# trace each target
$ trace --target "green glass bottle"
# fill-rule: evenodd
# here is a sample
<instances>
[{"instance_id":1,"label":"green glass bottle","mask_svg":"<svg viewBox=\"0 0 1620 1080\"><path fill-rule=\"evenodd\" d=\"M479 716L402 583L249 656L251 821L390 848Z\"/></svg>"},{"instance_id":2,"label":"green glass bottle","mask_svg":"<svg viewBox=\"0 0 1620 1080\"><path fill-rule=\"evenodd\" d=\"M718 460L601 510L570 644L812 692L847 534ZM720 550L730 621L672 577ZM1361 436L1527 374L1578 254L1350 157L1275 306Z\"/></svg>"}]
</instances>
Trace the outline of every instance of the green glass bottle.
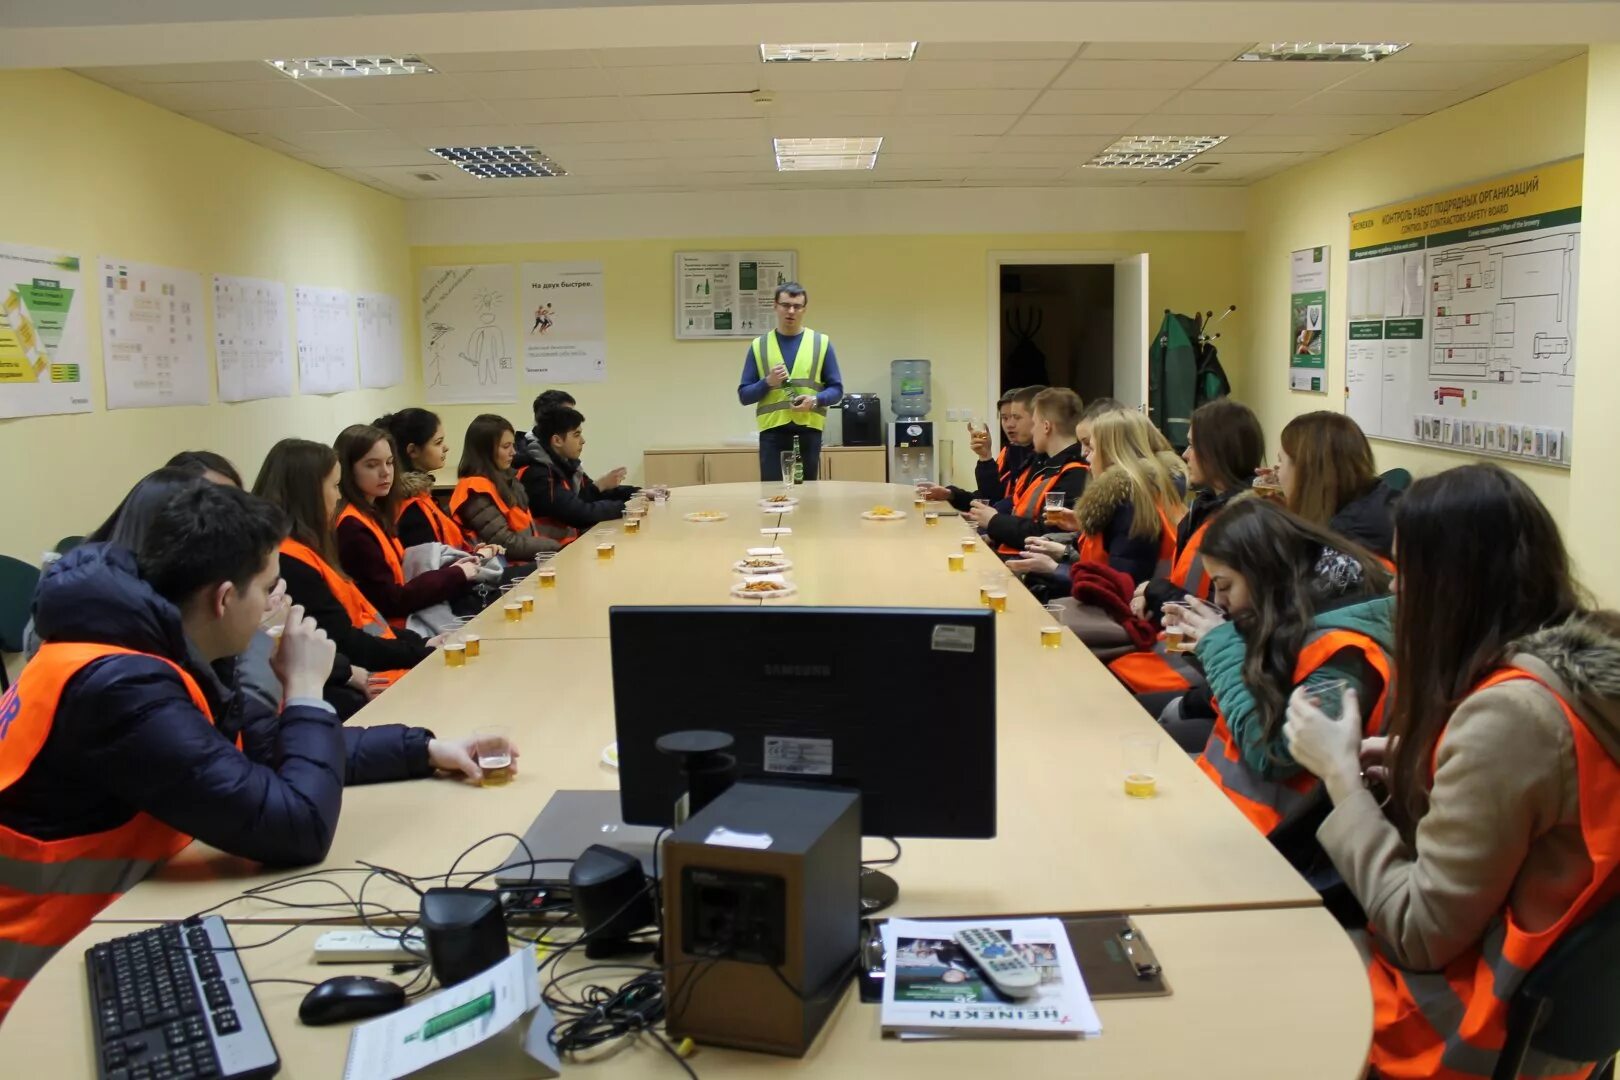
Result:
<instances>
[{"instance_id":1,"label":"green glass bottle","mask_svg":"<svg viewBox=\"0 0 1620 1080\"><path fill-rule=\"evenodd\" d=\"M794 458L792 482L796 485L802 484L804 480L804 465L799 436L794 436L792 449Z\"/></svg>"}]
</instances>

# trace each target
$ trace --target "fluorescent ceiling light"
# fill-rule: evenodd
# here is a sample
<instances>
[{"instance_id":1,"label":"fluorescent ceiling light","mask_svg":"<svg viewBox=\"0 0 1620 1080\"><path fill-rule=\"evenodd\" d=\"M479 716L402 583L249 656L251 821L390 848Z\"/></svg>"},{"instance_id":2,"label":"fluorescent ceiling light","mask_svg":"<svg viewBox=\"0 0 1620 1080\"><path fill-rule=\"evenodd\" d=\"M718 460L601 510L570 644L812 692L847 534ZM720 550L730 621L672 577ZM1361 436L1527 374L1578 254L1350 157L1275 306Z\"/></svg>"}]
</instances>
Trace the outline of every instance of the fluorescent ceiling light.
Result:
<instances>
[{"instance_id":1,"label":"fluorescent ceiling light","mask_svg":"<svg viewBox=\"0 0 1620 1080\"><path fill-rule=\"evenodd\" d=\"M1173 169L1225 141L1226 136L1190 135L1134 135L1121 138L1085 164L1086 168L1127 169Z\"/></svg>"},{"instance_id":2,"label":"fluorescent ceiling light","mask_svg":"<svg viewBox=\"0 0 1620 1080\"><path fill-rule=\"evenodd\" d=\"M761 61L768 62L849 61L908 61L913 59L918 42L818 43L760 44Z\"/></svg>"},{"instance_id":3,"label":"fluorescent ceiling light","mask_svg":"<svg viewBox=\"0 0 1620 1080\"><path fill-rule=\"evenodd\" d=\"M1236 61L1251 61L1333 62L1337 61L1374 62L1395 54L1408 47L1408 43L1382 42L1369 43L1365 42L1346 43L1342 42L1261 42L1237 56Z\"/></svg>"},{"instance_id":4,"label":"fluorescent ceiling light","mask_svg":"<svg viewBox=\"0 0 1620 1080\"><path fill-rule=\"evenodd\" d=\"M778 171L873 170L883 137L850 137L846 138L778 138L773 140Z\"/></svg>"},{"instance_id":5,"label":"fluorescent ceiling light","mask_svg":"<svg viewBox=\"0 0 1620 1080\"><path fill-rule=\"evenodd\" d=\"M567 176L566 171L533 146L490 146L486 147L432 147L432 152L464 171L484 179L545 178Z\"/></svg>"},{"instance_id":6,"label":"fluorescent ceiling light","mask_svg":"<svg viewBox=\"0 0 1620 1080\"><path fill-rule=\"evenodd\" d=\"M272 59L265 62L285 75L293 79L316 78L351 78L367 76L389 76L435 74L435 69L413 54L325 57L302 59Z\"/></svg>"}]
</instances>

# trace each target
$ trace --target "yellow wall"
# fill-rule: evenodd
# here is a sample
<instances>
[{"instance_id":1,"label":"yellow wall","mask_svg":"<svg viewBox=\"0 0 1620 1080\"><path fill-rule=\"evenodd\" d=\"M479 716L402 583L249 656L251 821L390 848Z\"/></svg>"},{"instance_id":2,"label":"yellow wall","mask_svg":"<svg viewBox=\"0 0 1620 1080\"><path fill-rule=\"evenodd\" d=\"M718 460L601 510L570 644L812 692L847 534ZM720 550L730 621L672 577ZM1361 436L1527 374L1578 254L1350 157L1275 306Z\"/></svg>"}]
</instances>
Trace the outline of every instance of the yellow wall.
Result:
<instances>
[{"instance_id":1,"label":"yellow wall","mask_svg":"<svg viewBox=\"0 0 1620 1080\"><path fill-rule=\"evenodd\" d=\"M1241 233L1163 233L1120 234L980 235L761 237L415 248L415 266L478 262L593 259L603 261L606 278L608 382L570 386L587 418L587 466L595 474L623 464L639 477L643 447L711 444L753 432L752 411L738 405L735 392L747 346L741 341L675 342L671 271L676 250L795 249L801 278L812 297L806 324L830 334L836 345L847 391L879 392L889 409L889 361L919 356L933 360L933 417L943 420L947 409L972 409L982 414L986 406L989 329L988 260L990 251L1144 251L1150 253L1150 310L1207 308L1236 299ZM467 422L480 411L500 411L520 427L530 427L529 402L544 386L523 383L516 407L450 406L439 408L457 450ZM971 486L971 461L963 431L955 430L957 480ZM1243 322L1234 316L1224 328L1223 347L1241 348Z\"/></svg>"},{"instance_id":2,"label":"yellow wall","mask_svg":"<svg viewBox=\"0 0 1620 1080\"><path fill-rule=\"evenodd\" d=\"M12 166L0 172L0 239L75 253L88 265L104 255L189 269L209 278L215 272L394 294L411 325L414 302L401 201L63 71L0 72L0 99L9 103L5 125ZM97 525L134 481L182 448L209 448L225 454L252 480L265 451L279 438L292 434L330 442L343 425L401 406L416 397L417 364L407 363L407 385L389 390L157 409L105 410L96 291L87 298L93 413L0 421L0 460L5 462L6 513L0 551L33 562L63 535L83 533ZM416 357L414 328L405 333L406 357Z\"/></svg>"},{"instance_id":3,"label":"yellow wall","mask_svg":"<svg viewBox=\"0 0 1620 1080\"><path fill-rule=\"evenodd\" d=\"M1587 141L1587 61L1582 57L1252 186L1246 243L1250 353L1227 366L1237 395L1257 409L1275 454L1276 434L1294 415L1319 409L1343 410L1345 361L1348 213L1440 188L1582 153ZM1290 391L1286 363L1289 347L1289 252L1322 244L1332 248L1327 395ZM1594 193L1619 190L1620 172L1611 167L1606 188L1592 172L1589 160L1584 190L1588 207L1583 228L1583 293L1594 298L1587 311L1594 322L1612 302L1614 278L1602 305L1593 291L1592 265L1601 246L1593 221ZM1560 469L1514 462L1508 466L1534 488L1566 530L1570 524L1571 473ZM1467 462L1465 455L1376 440L1374 444L1380 468L1404 467L1421 476ZM1607 360L1598 352L1609 335L1596 326L1581 335L1588 359L1580 364L1580 399L1585 401ZM1601 457L1591 425L1583 427L1578 411L1572 443L1576 462ZM1610 138L1620 111L1619 96L1608 111Z\"/></svg>"}]
</instances>

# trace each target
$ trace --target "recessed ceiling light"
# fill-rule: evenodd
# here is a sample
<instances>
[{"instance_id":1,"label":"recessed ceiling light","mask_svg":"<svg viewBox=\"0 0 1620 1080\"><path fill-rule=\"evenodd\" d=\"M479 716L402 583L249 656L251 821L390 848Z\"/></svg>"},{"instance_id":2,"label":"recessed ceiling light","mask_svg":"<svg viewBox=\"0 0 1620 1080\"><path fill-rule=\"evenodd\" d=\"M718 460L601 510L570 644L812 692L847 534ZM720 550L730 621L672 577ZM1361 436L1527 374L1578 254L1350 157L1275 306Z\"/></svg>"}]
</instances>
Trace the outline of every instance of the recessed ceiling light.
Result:
<instances>
[{"instance_id":1,"label":"recessed ceiling light","mask_svg":"<svg viewBox=\"0 0 1620 1080\"><path fill-rule=\"evenodd\" d=\"M566 176L566 171L533 146L489 146L485 147L432 147L432 152L464 171L484 179L547 178Z\"/></svg>"},{"instance_id":2,"label":"recessed ceiling light","mask_svg":"<svg viewBox=\"0 0 1620 1080\"><path fill-rule=\"evenodd\" d=\"M1375 62L1404 50L1410 43L1380 42L1373 43L1359 42L1261 42L1237 56L1236 61L1349 62Z\"/></svg>"},{"instance_id":3,"label":"recessed ceiling light","mask_svg":"<svg viewBox=\"0 0 1620 1080\"><path fill-rule=\"evenodd\" d=\"M436 70L414 54L330 57L282 60L274 59L265 61L283 74L295 79L318 78L351 78L369 76L390 76L436 74Z\"/></svg>"},{"instance_id":4,"label":"recessed ceiling light","mask_svg":"<svg viewBox=\"0 0 1620 1080\"><path fill-rule=\"evenodd\" d=\"M1121 138L1086 163L1086 168L1127 169L1172 169L1225 141L1226 136L1190 135L1132 135Z\"/></svg>"},{"instance_id":5,"label":"recessed ceiling light","mask_svg":"<svg viewBox=\"0 0 1620 1080\"><path fill-rule=\"evenodd\" d=\"M872 170L883 141L882 137L848 137L844 138L778 138L773 140L777 169L783 171Z\"/></svg>"},{"instance_id":6,"label":"recessed ceiling light","mask_svg":"<svg viewBox=\"0 0 1620 1080\"><path fill-rule=\"evenodd\" d=\"M761 61L768 62L851 61L908 61L913 59L918 42L902 42L810 43L760 44Z\"/></svg>"}]
</instances>

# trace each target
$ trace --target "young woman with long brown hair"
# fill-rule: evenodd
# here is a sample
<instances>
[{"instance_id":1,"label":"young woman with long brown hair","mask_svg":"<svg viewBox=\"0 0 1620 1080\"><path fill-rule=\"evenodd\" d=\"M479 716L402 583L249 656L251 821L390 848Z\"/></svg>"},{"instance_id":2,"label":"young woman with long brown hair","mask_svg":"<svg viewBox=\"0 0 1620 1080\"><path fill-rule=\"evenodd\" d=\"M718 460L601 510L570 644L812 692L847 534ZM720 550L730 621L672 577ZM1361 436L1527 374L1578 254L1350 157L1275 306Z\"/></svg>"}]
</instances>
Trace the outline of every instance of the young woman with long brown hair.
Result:
<instances>
[{"instance_id":1,"label":"young woman with long brown hair","mask_svg":"<svg viewBox=\"0 0 1620 1080\"><path fill-rule=\"evenodd\" d=\"M1383 483L1376 472L1373 453L1367 438L1354 420L1340 413L1320 411L1295 417L1282 429L1275 479L1282 491L1287 508L1301 517L1357 543L1385 558L1391 556L1394 530L1393 509L1398 493Z\"/></svg>"},{"instance_id":2,"label":"young woman with long brown hair","mask_svg":"<svg viewBox=\"0 0 1620 1080\"><path fill-rule=\"evenodd\" d=\"M482 542L502 546L509 561L530 562L540 553L560 551L561 543L537 533L525 490L511 468L517 451L513 424L497 414L480 414L468 426L458 470L458 483L449 503L451 512L465 528Z\"/></svg>"},{"instance_id":3,"label":"young woman with long brown hair","mask_svg":"<svg viewBox=\"0 0 1620 1080\"><path fill-rule=\"evenodd\" d=\"M1523 977L1561 936L1620 892L1620 614L1590 608L1572 577L1568 557L1550 513L1522 481L1495 465L1469 465L1415 483L1396 506L1396 684L1388 740L1363 740L1359 703L1351 696L1335 721L1299 692L1291 699L1285 733L1293 759L1322 779L1334 807L1316 835L1368 916L1375 1025L1371 1064L1383 1078L1489 1076L1504 1038L1508 1003ZM1584 1075L1577 1064L1563 1065L1533 1051L1522 1075ZM1362 770L1388 770L1388 807L1363 785Z\"/></svg>"}]
</instances>

